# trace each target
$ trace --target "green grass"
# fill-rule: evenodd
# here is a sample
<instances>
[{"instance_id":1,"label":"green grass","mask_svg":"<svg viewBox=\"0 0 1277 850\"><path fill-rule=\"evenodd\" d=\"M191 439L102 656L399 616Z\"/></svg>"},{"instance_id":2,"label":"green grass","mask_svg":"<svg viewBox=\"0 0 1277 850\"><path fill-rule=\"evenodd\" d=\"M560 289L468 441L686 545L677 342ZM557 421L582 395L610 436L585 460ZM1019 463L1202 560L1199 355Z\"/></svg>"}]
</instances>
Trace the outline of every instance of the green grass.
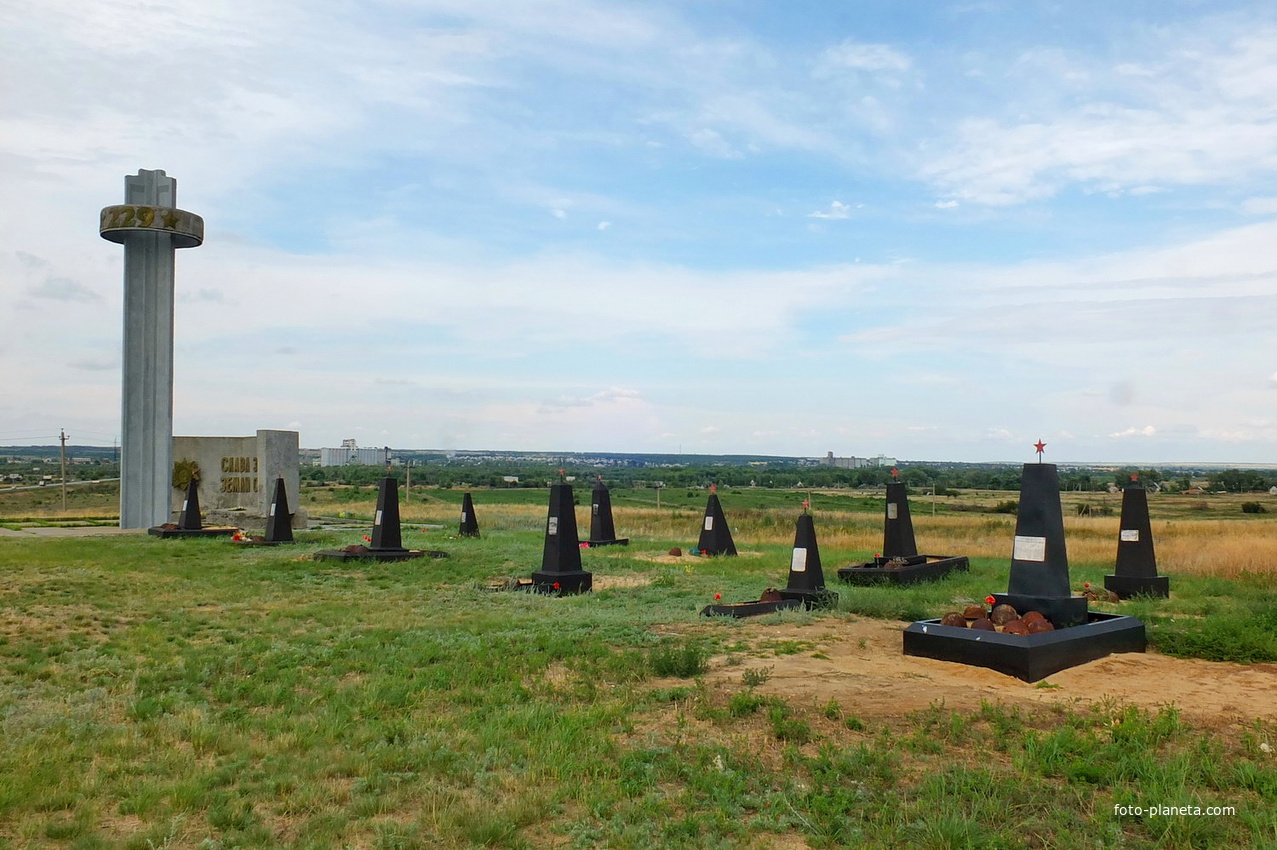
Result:
<instances>
[{"instance_id":1,"label":"green grass","mask_svg":"<svg viewBox=\"0 0 1277 850\"><path fill-rule=\"evenodd\" d=\"M539 564L541 541L535 533L493 532L478 540L452 539L447 530L406 533L407 545L449 550L451 558L392 564L334 564L301 558L315 549L356 542L359 532L308 534L300 546L246 550L220 540L163 541L150 538L0 539L0 847L594 847L764 847L776 836L799 836L811 846L924 847L1273 846L1277 771L1261 745L1274 743L1274 729L1259 725L1243 736L1193 727L1171 710L1149 713L1125 707L1017 710L994 704L967 714L942 708L882 721L860 721L853 698L822 706L755 693L768 668L712 684L701 676L710 657L739 655L740 624L706 624L696 613L715 595L744 600L785 574L788 546L759 546L762 556L665 565L637 559L640 548L582 553L595 576L644 576L650 583L561 599L481 589L493 577L528 574ZM931 616L1006 583L1005 563L978 560L969 576L908 589L842 588L842 612L788 616L835 624L850 611L890 618ZM1272 610L1267 587L1205 579L1183 584L1182 599L1127 603L1160 623L1151 632L1170 636L1195 614ZM1114 803L1236 805L1236 817L1136 819L1112 816ZM760 642L774 668L806 648L800 640Z\"/></svg>"}]
</instances>

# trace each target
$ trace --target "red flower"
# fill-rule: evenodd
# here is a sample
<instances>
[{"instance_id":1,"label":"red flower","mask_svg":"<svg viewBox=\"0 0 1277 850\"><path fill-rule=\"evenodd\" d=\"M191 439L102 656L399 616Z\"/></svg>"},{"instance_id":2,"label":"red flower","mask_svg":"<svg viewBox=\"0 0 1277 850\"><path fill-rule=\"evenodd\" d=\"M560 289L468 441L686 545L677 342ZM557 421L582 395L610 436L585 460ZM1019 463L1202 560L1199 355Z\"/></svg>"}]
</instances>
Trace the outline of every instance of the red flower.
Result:
<instances>
[{"instance_id":1,"label":"red flower","mask_svg":"<svg viewBox=\"0 0 1277 850\"><path fill-rule=\"evenodd\" d=\"M562 587L561 586L559 582L555 582L554 584L553 582L553 588L554 590L558 590Z\"/></svg>"},{"instance_id":2,"label":"red flower","mask_svg":"<svg viewBox=\"0 0 1277 850\"><path fill-rule=\"evenodd\" d=\"M364 535L363 534L362 539L367 542L371 542L372 538L368 535Z\"/></svg>"},{"instance_id":3,"label":"red flower","mask_svg":"<svg viewBox=\"0 0 1277 850\"><path fill-rule=\"evenodd\" d=\"M1084 588L1088 588L1088 590L1091 586L1090 582L1088 581L1089 582L1084 582Z\"/></svg>"},{"instance_id":4,"label":"red flower","mask_svg":"<svg viewBox=\"0 0 1277 850\"><path fill-rule=\"evenodd\" d=\"M582 549L588 549L589 547L589 543L587 542L580 542L579 544L579 548Z\"/></svg>"},{"instance_id":5,"label":"red flower","mask_svg":"<svg viewBox=\"0 0 1277 850\"><path fill-rule=\"evenodd\" d=\"M722 597L721 593L716 593L714 597L715 601L719 601Z\"/></svg>"},{"instance_id":6,"label":"red flower","mask_svg":"<svg viewBox=\"0 0 1277 850\"><path fill-rule=\"evenodd\" d=\"M991 605L995 603L996 601L995 597L991 595L985 597L985 602Z\"/></svg>"}]
</instances>

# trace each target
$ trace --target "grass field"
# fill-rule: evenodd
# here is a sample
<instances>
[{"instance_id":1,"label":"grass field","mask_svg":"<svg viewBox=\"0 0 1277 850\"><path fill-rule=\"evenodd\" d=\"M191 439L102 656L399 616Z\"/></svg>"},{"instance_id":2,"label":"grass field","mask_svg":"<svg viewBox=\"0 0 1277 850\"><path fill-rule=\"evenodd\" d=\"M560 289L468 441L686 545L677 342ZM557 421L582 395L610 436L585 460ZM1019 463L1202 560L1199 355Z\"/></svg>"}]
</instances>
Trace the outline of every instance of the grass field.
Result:
<instances>
[{"instance_id":1,"label":"grass field","mask_svg":"<svg viewBox=\"0 0 1277 850\"><path fill-rule=\"evenodd\" d=\"M612 585L583 597L557 599L482 590L492 578L527 575L539 565L545 491L475 493L483 539L453 540L461 491L417 491L403 509L407 545L448 550L450 559L389 565L337 565L308 559L314 549L357 542L372 509L372 494L309 493L311 516L347 515L351 528L304 532L300 547L252 550L219 540L165 541L150 538L0 539L0 847L780 847L1277 847L1277 730L1269 724L1195 725L1170 706L1152 710L1117 704L1033 707L988 702L977 712L946 709L868 716L849 687L844 698L817 703L765 692L766 668L730 675L747 658L778 666L810 645L763 640L751 626L703 621L696 612L714 596L745 600L784 580L798 502L804 493L722 493L742 558L659 560L669 546L693 546L705 493L639 506L614 493L619 532L636 539L629 549L585 551L585 566ZM1148 622L1154 647L1171 654L1249 662L1277 661L1277 585L1271 575L1274 520L1230 513L1229 519L1155 521L1161 569L1173 576L1173 599L1123 604ZM1004 587L1014 517L956 511L930 518L923 498L913 509L922 548L973 556L972 573L908 590L843 588L839 611L779 617L799 628L837 629L862 617L915 620ZM881 540L880 500L814 495L825 571L872 553ZM1117 519L1067 517L1074 586L1111 572ZM1235 807L1230 816L1116 816L1113 806L1160 804Z\"/></svg>"}]
</instances>

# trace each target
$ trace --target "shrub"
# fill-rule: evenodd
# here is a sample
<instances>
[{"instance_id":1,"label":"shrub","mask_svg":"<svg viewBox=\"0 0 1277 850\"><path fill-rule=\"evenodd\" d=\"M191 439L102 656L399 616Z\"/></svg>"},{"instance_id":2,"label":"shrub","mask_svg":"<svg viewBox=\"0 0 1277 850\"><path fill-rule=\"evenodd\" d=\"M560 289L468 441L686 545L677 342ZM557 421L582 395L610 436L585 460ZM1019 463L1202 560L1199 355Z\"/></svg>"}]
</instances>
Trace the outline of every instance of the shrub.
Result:
<instances>
[{"instance_id":1,"label":"shrub","mask_svg":"<svg viewBox=\"0 0 1277 850\"><path fill-rule=\"evenodd\" d=\"M1259 502L1245 502L1240 506L1243 513L1261 514L1267 512L1266 508Z\"/></svg>"},{"instance_id":2,"label":"shrub","mask_svg":"<svg viewBox=\"0 0 1277 850\"><path fill-rule=\"evenodd\" d=\"M672 676L683 678L690 678L704 673L707 669L708 656L704 649L693 643L688 642L680 644L671 642L653 648L649 654L649 661L654 674L661 677Z\"/></svg>"},{"instance_id":3,"label":"shrub","mask_svg":"<svg viewBox=\"0 0 1277 850\"><path fill-rule=\"evenodd\" d=\"M990 509L990 512L997 513L1014 514L1018 514L1018 500L1005 500L1000 502Z\"/></svg>"}]
</instances>

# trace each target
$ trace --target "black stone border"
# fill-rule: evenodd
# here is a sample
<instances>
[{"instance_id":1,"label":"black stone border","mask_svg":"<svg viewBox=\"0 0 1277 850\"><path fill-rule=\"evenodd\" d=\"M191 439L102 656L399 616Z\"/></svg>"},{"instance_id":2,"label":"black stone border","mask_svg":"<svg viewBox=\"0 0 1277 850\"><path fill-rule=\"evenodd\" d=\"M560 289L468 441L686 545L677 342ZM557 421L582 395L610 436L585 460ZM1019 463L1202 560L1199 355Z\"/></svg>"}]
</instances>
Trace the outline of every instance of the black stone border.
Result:
<instances>
[{"instance_id":1,"label":"black stone border","mask_svg":"<svg viewBox=\"0 0 1277 850\"><path fill-rule=\"evenodd\" d=\"M337 561L342 562L359 561L397 562L426 557L439 559L449 557L447 552L432 550L369 550L362 552L349 552L342 550L322 550L313 554L312 559L318 561Z\"/></svg>"},{"instance_id":2,"label":"black stone border","mask_svg":"<svg viewBox=\"0 0 1277 850\"><path fill-rule=\"evenodd\" d=\"M880 556L871 561L874 566L847 566L836 570L839 579L849 584L860 586L883 584L910 584L923 581L931 581L943 578L953 571L969 571L969 559L965 556L921 555L915 557L923 560L915 564L908 564L895 568L888 568L882 565L892 559Z\"/></svg>"},{"instance_id":3,"label":"black stone border","mask_svg":"<svg viewBox=\"0 0 1277 850\"><path fill-rule=\"evenodd\" d=\"M906 655L986 667L1031 683L1039 681L1054 673L1116 653L1145 651L1147 646L1145 624L1130 616L1091 612L1087 623L1069 628L1029 635L1014 635L941 625L938 619L917 621L903 631L903 650Z\"/></svg>"},{"instance_id":4,"label":"black stone border","mask_svg":"<svg viewBox=\"0 0 1277 850\"><path fill-rule=\"evenodd\" d=\"M159 526L148 528L149 535L163 539L198 538L231 537L240 529L236 528L216 528L184 529L167 529Z\"/></svg>"},{"instance_id":5,"label":"black stone border","mask_svg":"<svg viewBox=\"0 0 1277 850\"><path fill-rule=\"evenodd\" d=\"M1104 576L1104 583L1105 589L1116 594L1119 598L1124 599L1140 595L1162 598L1168 598L1170 594L1169 583L1169 576L1131 576L1114 574Z\"/></svg>"}]
</instances>

